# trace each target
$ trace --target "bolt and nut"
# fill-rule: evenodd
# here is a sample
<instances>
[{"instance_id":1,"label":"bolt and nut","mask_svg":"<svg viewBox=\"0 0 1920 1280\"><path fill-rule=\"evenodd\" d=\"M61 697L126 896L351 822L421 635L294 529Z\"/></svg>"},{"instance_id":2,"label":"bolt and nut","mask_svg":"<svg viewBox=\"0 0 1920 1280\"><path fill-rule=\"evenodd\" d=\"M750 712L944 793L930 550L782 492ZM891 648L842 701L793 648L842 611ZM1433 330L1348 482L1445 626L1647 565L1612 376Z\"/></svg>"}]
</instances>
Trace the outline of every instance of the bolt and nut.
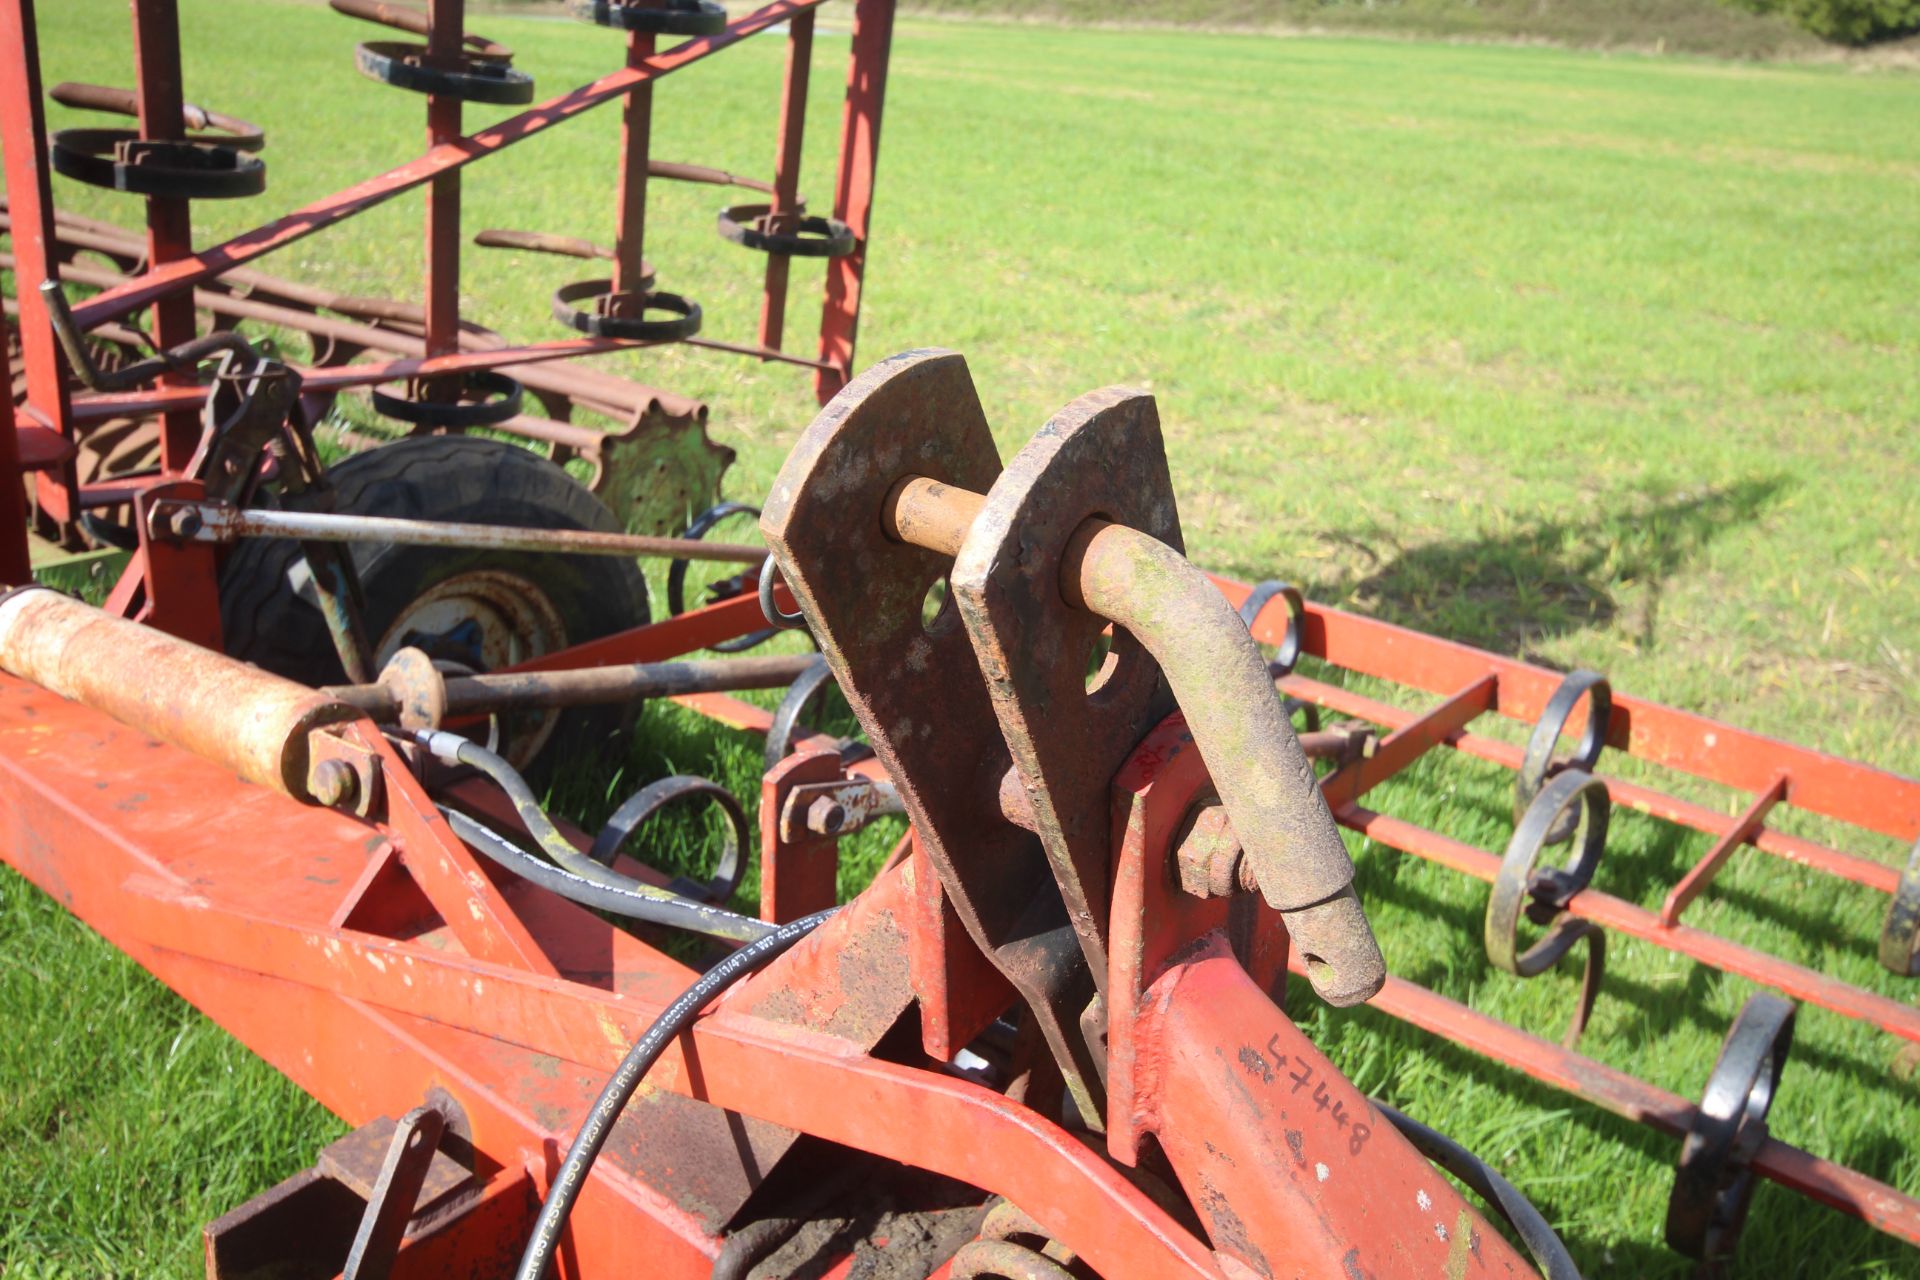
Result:
<instances>
[{"instance_id":1,"label":"bolt and nut","mask_svg":"<svg viewBox=\"0 0 1920 1280\"><path fill-rule=\"evenodd\" d=\"M203 520L198 510L190 507L184 507L172 511L169 515L166 526L167 531L175 538L190 539L199 533L203 526Z\"/></svg>"},{"instance_id":2,"label":"bolt and nut","mask_svg":"<svg viewBox=\"0 0 1920 1280\"><path fill-rule=\"evenodd\" d=\"M1175 859L1181 889L1199 898L1226 898L1240 892L1256 890L1253 867L1232 827L1224 806L1216 800L1197 806L1176 849Z\"/></svg>"},{"instance_id":3,"label":"bolt and nut","mask_svg":"<svg viewBox=\"0 0 1920 1280\"><path fill-rule=\"evenodd\" d=\"M808 829L816 834L831 835L838 833L846 824L848 816L844 805L828 796L822 796L813 801L807 812L806 823Z\"/></svg>"},{"instance_id":4,"label":"bolt and nut","mask_svg":"<svg viewBox=\"0 0 1920 1280\"><path fill-rule=\"evenodd\" d=\"M358 786L357 776L351 766L339 759L326 759L316 763L309 774L308 789L310 796L316 803L326 807L336 807L350 802L356 794Z\"/></svg>"}]
</instances>

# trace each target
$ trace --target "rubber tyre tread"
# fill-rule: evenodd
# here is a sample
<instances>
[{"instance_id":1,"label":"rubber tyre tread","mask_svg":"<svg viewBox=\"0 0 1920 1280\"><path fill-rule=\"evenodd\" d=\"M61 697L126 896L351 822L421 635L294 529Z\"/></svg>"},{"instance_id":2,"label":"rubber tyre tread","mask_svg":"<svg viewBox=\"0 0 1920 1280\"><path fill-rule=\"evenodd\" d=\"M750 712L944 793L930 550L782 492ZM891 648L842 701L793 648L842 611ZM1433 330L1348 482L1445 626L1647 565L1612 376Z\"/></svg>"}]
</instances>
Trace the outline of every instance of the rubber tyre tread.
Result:
<instances>
[{"instance_id":1,"label":"rubber tyre tread","mask_svg":"<svg viewBox=\"0 0 1920 1280\"><path fill-rule=\"evenodd\" d=\"M350 456L329 470L337 513L619 533L625 530L604 504L557 465L519 446L481 436L415 436ZM516 574L540 585L562 620L569 646L649 622L646 583L636 563L618 558L354 543L348 546L367 598L367 626L375 642L413 599L453 574L484 567ZM228 557L218 577L223 633L228 654L300 682L318 685L344 681L344 673L312 594L293 589L294 575L305 565L298 543L283 539L255 539L241 542ZM578 740L587 725L570 712L555 741ZM589 707L589 722L609 718Z\"/></svg>"}]
</instances>

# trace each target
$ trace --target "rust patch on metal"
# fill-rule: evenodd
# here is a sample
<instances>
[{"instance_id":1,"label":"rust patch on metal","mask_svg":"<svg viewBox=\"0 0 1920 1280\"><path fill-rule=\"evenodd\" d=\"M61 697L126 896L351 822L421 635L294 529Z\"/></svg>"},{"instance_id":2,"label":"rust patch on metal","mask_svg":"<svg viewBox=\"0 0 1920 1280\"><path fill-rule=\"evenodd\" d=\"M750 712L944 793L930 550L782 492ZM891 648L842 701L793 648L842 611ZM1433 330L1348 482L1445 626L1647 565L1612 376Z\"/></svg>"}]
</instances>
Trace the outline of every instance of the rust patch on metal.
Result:
<instances>
[{"instance_id":1,"label":"rust patch on metal","mask_svg":"<svg viewBox=\"0 0 1920 1280\"><path fill-rule=\"evenodd\" d=\"M888 537L881 519L897 482L918 475L974 492L987 491L1000 469L993 439L962 357L935 349L891 357L851 382L809 426L777 477L762 517L763 532L846 698L899 791L926 855L968 933L1032 1006L1084 1112L1096 1121L1100 1113L1098 1060L1078 1025L1095 988L1038 838L1006 821L998 802L1000 782L1011 760L971 646L951 606L926 623L921 616L929 590L949 572L945 556Z\"/></svg>"},{"instance_id":2,"label":"rust patch on metal","mask_svg":"<svg viewBox=\"0 0 1920 1280\"><path fill-rule=\"evenodd\" d=\"M988 493L953 564L952 587L1041 839L1098 986L1106 985L1111 817L1108 795L1113 776L1141 739L1173 706L1157 665L1130 633L1116 628L1105 667L1090 690L1086 668L1091 648L1107 626L1106 619L1068 602L1061 581L1073 534L1093 517L1130 525L1179 551L1183 544L1155 403L1147 394L1111 387L1078 398L1054 416L1014 458Z\"/></svg>"}]
</instances>

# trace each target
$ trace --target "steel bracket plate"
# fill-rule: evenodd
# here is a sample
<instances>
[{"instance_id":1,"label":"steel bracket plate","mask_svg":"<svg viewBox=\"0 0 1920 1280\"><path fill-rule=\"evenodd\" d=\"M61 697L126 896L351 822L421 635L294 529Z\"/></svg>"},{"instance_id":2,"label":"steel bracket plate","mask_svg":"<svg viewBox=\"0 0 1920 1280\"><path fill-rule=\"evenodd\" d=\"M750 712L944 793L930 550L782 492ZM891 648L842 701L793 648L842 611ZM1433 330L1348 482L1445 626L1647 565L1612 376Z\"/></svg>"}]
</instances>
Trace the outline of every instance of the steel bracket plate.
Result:
<instances>
[{"instance_id":1,"label":"steel bracket plate","mask_svg":"<svg viewBox=\"0 0 1920 1280\"><path fill-rule=\"evenodd\" d=\"M1116 626L1104 666L1090 684L1090 654L1108 624L1093 612L1067 604L1059 585L1068 542L1087 519L1100 518L1145 532L1178 550L1184 549L1155 403L1147 394L1112 387L1080 397L1063 409L1019 452L993 486L953 565L952 586L1032 816L1090 966L1104 991L1111 841L1108 799L1113 778L1143 736L1172 709L1172 699L1155 661L1131 635Z\"/></svg>"},{"instance_id":2,"label":"steel bracket plate","mask_svg":"<svg viewBox=\"0 0 1920 1280\"><path fill-rule=\"evenodd\" d=\"M777 477L761 520L768 543L834 674L904 803L926 856L969 934L1032 1007L1084 1116L1098 1124L1102 1109L1099 1062L1078 1024L1096 989L1038 837L1005 820L998 790L1011 760L966 632L951 604L923 622L927 594L951 567L942 555L889 538L882 525L882 511L897 481L917 475L976 492L987 492L1001 470L993 439L963 357L938 349L909 352L880 362L847 386L808 427Z\"/></svg>"}]
</instances>

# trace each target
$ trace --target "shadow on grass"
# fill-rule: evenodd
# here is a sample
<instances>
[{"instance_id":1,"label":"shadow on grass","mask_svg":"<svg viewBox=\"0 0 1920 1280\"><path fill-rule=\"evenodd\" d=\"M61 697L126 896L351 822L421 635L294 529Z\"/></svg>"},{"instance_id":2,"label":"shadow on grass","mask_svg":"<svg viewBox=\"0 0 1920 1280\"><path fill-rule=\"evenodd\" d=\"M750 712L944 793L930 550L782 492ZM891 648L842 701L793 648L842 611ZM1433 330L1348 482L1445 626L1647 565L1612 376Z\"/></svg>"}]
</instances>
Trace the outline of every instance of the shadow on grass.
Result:
<instances>
[{"instance_id":1,"label":"shadow on grass","mask_svg":"<svg viewBox=\"0 0 1920 1280\"><path fill-rule=\"evenodd\" d=\"M1528 524L1501 536L1434 542L1381 555L1365 538L1334 530L1327 535L1372 562L1342 576L1311 584L1310 598L1354 601L1384 620L1509 654L1520 654L1544 638L1613 623L1621 610L1613 592L1630 582L1647 592L1628 621L1638 643L1653 641L1662 581L1720 535L1755 520L1790 483L1784 475L1750 479L1689 495L1629 502L1612 511Z\"/></svg>"}]
</instances>

